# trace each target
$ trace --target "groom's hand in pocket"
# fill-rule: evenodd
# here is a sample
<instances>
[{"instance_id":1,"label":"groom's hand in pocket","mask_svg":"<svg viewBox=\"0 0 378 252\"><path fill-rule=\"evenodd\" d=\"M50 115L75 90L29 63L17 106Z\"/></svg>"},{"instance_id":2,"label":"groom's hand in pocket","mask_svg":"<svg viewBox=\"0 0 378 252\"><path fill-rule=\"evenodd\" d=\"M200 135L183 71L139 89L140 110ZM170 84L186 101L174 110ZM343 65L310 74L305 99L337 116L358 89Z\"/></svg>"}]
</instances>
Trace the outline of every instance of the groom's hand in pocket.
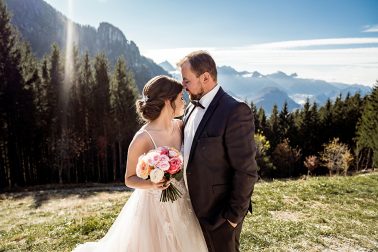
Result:
<instances>
[{"instance_id":1,"label":"groom's hand in pocket","mask_svg":"<svg viewBox=\"0 0 378 252\"><path fill-rule=\"evenodd\" d=\"M238 223L234 223L230 221L227 219L228 223L234 228L236 228L237 224Z\"/></svg>"}]
</instances>

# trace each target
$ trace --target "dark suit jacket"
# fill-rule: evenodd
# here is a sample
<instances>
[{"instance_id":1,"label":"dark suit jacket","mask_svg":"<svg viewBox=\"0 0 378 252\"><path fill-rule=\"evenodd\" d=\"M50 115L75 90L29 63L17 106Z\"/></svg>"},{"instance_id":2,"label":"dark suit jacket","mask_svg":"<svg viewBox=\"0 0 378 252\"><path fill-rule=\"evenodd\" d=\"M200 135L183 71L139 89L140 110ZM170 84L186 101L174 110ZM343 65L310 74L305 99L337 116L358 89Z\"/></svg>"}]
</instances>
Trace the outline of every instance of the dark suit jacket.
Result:
<instances>
[{"instance_id":1,"label":"dark suit jacket","mask_svg":"<svg viewBox=\"0 0 378 252\"><path fill-rule=\"evenodd\" d=\"M227 219L235 223L240 223L247 213L248 209L252 210L250 201L255 182L257 181L257 167L255 159L256 149L253 138L254 130L254 126L252 112L248 105L235 99L226 93L220 88L213 100L210 104L199 125L195 134L192 145L186 171L189 192L194 210L201 224L204 225L211 230L216 228L223 223ZM187 117L191 108L191 104L184 115ZM188 118L184 117L184 121Z\"/></svg>"}]
</instances>

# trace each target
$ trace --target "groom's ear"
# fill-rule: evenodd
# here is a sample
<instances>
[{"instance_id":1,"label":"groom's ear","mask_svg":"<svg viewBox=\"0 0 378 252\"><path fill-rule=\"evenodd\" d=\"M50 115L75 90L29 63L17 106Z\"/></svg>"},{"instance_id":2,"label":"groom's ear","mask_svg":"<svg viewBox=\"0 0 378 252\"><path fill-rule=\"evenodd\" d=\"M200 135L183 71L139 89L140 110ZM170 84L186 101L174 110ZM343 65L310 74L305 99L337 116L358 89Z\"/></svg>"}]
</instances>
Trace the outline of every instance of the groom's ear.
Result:
<instances>
[{"instance_id":1,"label":"groom's ear","mask_svg":"<svg viewBox=\"0 0 378 252\"><path fill-rule=\"evenodd\" d=\"M204 72L202 75L203 81L202 79L203 83L208 83L210 79L208 78L210 78L210 74L208 72Z\"/></svg>"}]
</instances>

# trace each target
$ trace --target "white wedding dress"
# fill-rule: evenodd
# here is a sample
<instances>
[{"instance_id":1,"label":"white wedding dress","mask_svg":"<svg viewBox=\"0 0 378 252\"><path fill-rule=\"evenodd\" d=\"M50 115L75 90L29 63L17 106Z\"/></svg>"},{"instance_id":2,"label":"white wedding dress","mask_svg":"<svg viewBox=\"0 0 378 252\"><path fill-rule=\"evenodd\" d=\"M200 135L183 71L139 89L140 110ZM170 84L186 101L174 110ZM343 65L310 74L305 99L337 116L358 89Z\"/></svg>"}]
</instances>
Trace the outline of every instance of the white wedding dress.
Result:
<instances>
[{"instance_id":1,"label":"white wedding dress","mask_svg":"<svg viewBox=\"0 0 378 252\"><path fill-rule=\"evenodd\" d=\"M76 247L72 252L177 252L197 252L208 251L199 223L193 211L189 195L182 179L178 182L173 178L172 183L183 193L182 197L173 202L160 202L161 190L136 189L130 197L106 235L97 242L87 242ZM156 148L156 144L150 134L145 130L150 137Z\"/></svg>"}]
</instances>

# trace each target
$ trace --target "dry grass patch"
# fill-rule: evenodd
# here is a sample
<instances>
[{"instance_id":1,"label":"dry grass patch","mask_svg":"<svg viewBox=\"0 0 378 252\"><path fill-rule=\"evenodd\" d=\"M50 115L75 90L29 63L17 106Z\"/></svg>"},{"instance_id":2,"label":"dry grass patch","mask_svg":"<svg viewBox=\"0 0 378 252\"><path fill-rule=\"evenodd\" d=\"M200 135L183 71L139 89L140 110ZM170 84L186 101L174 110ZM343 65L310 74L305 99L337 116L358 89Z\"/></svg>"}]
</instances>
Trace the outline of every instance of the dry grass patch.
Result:
<instances>
[{"instance_id":1,"label":"dry grass patch","mask_svg":"<svg viewBox=\"0 0 378 252\"><path fill-rule=\"evenodd\" d=\"M295 222L300 221L304 219L304 215L300 213L296 212L282 211L270 211L269 213L271 214L273 219L281 220L286 221L293 221Z\"/></svg>"}]
</instances>

